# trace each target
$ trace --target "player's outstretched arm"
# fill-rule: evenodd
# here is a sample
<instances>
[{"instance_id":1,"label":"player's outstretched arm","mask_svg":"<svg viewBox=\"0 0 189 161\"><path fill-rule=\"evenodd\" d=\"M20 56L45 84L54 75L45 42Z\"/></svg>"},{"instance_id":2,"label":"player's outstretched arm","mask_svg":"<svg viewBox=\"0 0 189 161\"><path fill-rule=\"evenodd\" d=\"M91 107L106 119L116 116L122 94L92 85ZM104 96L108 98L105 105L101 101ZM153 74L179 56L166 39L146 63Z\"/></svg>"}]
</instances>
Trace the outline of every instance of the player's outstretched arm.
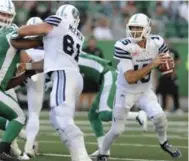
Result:
<instances>
[{"instance_id":1,"label":"player's outstretched arm","mask_svg":"<svg viewBox=\"0 0 189 161\"><path fill-rule=\"evenodd\" d=\"M23 82L29 77L31 77L31 76L36 74L36 72L34 71L29 71L31 72L26 72L16 77L13 77L8 83L6 90L8 90L15 87L19 85Z\"/></svg>"},{"instance_id":2,"label":"player's outstretched arm","mask_svg":"<svg viewBox=\"0 0 189 161\"><path fill-rule=\"evenodd\" d=\"M45 22L42 23L34 25L25 25L19 28L17 32L20 37L31 36L39 35L43 36L50 32L53 28L53 26Z\"/></svg>"},{"instance_id":3,"label":"player's outstretched arm","mask_svg":"<svg viewBox=\"0 0 189 161\"><path fill-rule=\"evenodd\" d=\"M17 39L11 39L10 41L13 47L17 49L25 49L34 48L40 46L44 45L43 44L41 40L33 40L25 39L21 39L15 40Z\"/></svg>"},{"instance_id":4,"label":"player's outstretched arm","mask_svg":"<svg viewBox=\"0 0 189 161\"><path fill-rule=\"evenodd\" d=\"M153 62L144 67L140 69L135 71L136 70L129 70L124 73L124 76L127 81L129 84L133 84L137 82L139 80L146 76L152 69L158 66L166 60L162 58L164 57L161 55L159 55L152 61Z\"/></svg>"}]
</instances>

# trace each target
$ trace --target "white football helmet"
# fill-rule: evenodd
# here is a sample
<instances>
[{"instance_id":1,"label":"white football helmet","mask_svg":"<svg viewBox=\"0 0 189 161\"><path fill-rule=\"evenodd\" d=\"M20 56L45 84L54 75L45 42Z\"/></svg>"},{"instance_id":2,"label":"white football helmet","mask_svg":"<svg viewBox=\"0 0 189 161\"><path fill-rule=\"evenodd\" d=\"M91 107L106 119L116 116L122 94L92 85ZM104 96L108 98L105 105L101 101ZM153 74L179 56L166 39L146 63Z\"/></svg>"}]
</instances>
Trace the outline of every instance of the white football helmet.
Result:
<instances>
[{"instance_id":1,"label":"white football helmet","mask_svg":"<svg viewBox=\"0 0 189 161\"><path fill-rule=\"evenodd\" d=\"M77 8L72 5L66 4L68 5L63 5L60 7L59 8L56 13L56 15L62 18L63 22L70 24L75 28L77 28L79 24L80 20L80 14Z\"/></svg>"},{"instance_id":2,"label":"white football helmet","mask_svg":"<svg viewBox=\"0 0 189 161\"><path fill-rule=\"evenodd\" d=\"M43 22L43 20L39 17L32 17L27 21L26 25L33 25L38 24Z\"/></svg>"},{"instance_id":3,"label":"white football helmet","mask_svg":"<svg viewBox=\"0 0 189 161\"><path fill-rule=\"evenodd\" d=\"M32 17L27 21L26 25L35 25L43 22L43 20L39 17ZM38 35L34 35L30 36L25 36L25 38L36 38L37 36Z\"/></svg>"},{"instance_id":4,"label":"white football helmet","mask_svg":"<svg viewBox=\"0 0 189 161\"><path fill-rule=\"evenodd\" d=\"M1 28L10 26L12 24L12 20L13 21L16 14L15 9L15 7L12 1L10 0L0 0L0 26Z\"/></svg>"},{"instance_id":5,"label":"white football helmet","mask_svg":"<svg viewBox=\"0 0 189 161\"><path fill-rule=\"evenodd\" d=\"M151 31L150 22L150 18L144 14L140 13L136 14L134 14L129 20L126 26L126 32L127 36L133 37L135 40L136 41L140 41L144 38L145 38L149 35ZM142 30L133 30L132 27L142 27Z\"/></svg>"}]
</instances>

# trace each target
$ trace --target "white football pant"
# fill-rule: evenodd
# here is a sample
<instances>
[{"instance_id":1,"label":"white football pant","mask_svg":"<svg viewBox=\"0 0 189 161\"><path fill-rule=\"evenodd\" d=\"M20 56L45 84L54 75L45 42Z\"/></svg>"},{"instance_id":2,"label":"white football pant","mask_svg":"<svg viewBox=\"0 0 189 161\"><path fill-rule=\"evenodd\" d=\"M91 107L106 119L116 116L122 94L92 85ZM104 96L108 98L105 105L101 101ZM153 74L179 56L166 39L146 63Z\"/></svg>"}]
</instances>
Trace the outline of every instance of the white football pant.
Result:
<instances>
[{"instance_id":1,"label":"white football pant","mask_svg":"<svg viewBox=\"0 0 189 161\"><path fill-rule=\"evenodd\" d=\"M35 75L30 79L28 79L27 88L28 109L28 119L26 129L26 137L25 152L30 154L31 153L33 152L33 148L35 141L37 135L39 131L39 124L40 126L39 120L40 112L42 108L43 103L44 89L44 74L42 73L40 73Z\"/></svg>"},{"instance_id":2,"label":"white football pant","mask_svg":"<svg viewBox=\"0 0 189 161\"><path fill-rule=\"evenodd\" d=\"M107 154L108 151L111 145L116 138L125 131L125 121L128 117L128 114L130 110L134 104L139 104L139 106L142 110L146 112L147 116L151 119L161 118L161 120L165 120L164 113L161 107L158 102L157 98L155 94L151 89L147 90L144 92L132 94L133 93L125 93L117 88L116 93L115 100L115 104L113 110L113 115L112 126L110 130L106 135L103 142L100 152L102 154ZM166 138L166 121L163 128L159 126L157 131L161 131L161 136L162 134L164 141ZM162 124L159 120L158 125Z\"/></svg>"},{"instance_id":3,"label":"white football pant","mask_svg":"<svg viewBox=\"0 0 189 161\"><path fill-rule=\"evenodd\" d=\"M52 90L50 96L50 101L51 107L50 116L53 127L56 129L59 134L62 141L67 147L69 150L71 155L72 161L91 161L91 160L88 156L85 146L84 141L83 134L79 128L75 125L74 120L75 109L77 100L78 100L83 88L83 80L81 75L79 72L71 70L59 70L61 71L56 71L52 72L51 76L50 76L53 83Z\"/></svg>"}]
</instances>

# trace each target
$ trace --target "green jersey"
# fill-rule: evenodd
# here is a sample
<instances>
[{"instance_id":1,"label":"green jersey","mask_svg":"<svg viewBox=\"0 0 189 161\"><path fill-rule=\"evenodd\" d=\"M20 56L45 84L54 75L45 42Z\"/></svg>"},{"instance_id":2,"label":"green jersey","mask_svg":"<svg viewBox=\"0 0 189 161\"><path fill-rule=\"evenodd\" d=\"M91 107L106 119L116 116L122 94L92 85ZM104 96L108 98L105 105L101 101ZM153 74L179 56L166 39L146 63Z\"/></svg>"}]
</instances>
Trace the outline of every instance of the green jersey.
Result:
<instances>
[{"instance_id":1,"label":"green jersey","mask_svg":"<svg viewBox=\"0 0 189 161\"><path fill-rule=\"evenodd\" d=\"M16 64L19 62L20 58L19 54L17 54L18 50L15 49L10 43L10 38L12 34L16 32L17 27L14 25L13 25L8 28L3 28L5 29L0 30L0 89L2 90L6 90L9 80L14 76L16 69Z\"/></svg>"},{"instance_id":2,"label":"green jersey","mask_svg":"<svg viewBox=\"0 0 189 161\"><path fill-rule=\"evenodd\" d=\"M99 84L101 83L104 73L105 73L110 70L115 70L114 68L110 66L111 62L107 60L103 59L93 55L83 53L79 55L79 59L78 63L80 68L80 72L88 79L92 80Z\"/></svg>"}]
</instances>

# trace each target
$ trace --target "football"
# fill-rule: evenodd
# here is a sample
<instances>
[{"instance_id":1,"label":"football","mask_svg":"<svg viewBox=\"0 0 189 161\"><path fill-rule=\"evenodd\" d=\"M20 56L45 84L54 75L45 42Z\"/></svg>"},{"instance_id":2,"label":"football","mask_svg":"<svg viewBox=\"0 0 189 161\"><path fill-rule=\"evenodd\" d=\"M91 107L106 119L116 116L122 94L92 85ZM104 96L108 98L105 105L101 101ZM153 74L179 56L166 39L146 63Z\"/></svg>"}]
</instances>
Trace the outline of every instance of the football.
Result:
<instances>
[{"instance_id":1,"label":"football","mask_svg":"<svg viewBox=\"0 0 189 161\"><path fill-rule=\"evenodd\" d=\"M160 66L158 68L161 73L161 75L165 75L170 74L172 73L175 66L174 61L172 57L168 55L165 55L164 58L164 63L160 64Z\"/></svg>"}]
</instances>

